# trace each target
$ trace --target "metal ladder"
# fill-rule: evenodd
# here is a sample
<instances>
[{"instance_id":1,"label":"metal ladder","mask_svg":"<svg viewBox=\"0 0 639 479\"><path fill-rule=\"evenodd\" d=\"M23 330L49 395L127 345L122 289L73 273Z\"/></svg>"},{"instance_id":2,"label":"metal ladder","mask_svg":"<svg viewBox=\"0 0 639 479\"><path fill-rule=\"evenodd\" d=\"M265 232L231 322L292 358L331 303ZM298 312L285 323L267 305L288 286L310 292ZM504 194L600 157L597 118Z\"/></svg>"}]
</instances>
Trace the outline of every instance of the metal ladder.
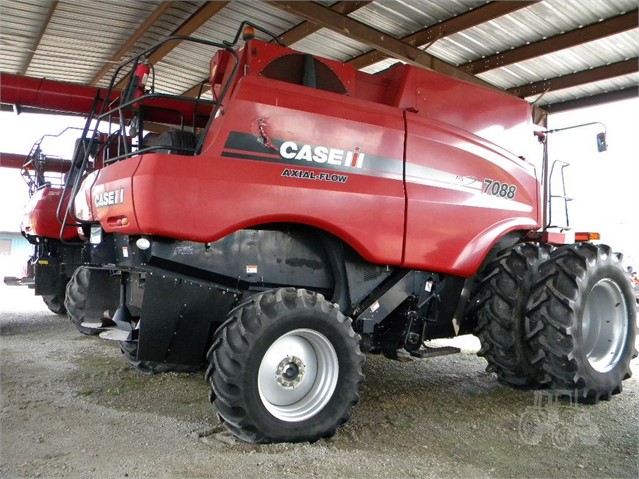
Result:
<instances>
[{"instance_id":1,"label":"metal ladder","mask_svg":"<svg viewBox=\"0 0 639 479\"><path fill-rule=\"evenodd\" d=\"M548 223L546 228L557 228L563 231L570 230L569 214L568 209L568 203L574 199L574 198L567 196L564 171L566 167L570 166L570 163L560 160L554 160L551 167L548 183L549 192L548 201ZM561 199L564 203L564 208L565 225L557 224L553 224L553 220L552 213L553 199ZM552 194L553 176L555 173L555 168L557 165L561 181L561 194Z\"/></svg>"}]
</instances>

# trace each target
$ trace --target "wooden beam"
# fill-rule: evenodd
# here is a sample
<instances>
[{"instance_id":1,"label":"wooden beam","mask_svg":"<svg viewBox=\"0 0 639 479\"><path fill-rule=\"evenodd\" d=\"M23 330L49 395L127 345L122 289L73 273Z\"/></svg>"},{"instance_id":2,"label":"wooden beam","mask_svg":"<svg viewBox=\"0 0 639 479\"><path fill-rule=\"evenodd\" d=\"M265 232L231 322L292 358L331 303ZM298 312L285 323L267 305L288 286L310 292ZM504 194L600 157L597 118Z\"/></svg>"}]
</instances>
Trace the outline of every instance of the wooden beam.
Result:
<instances>
[{"instance_id":1,"label":"wooden beam","mask_svg":"<svg viewBox=\"0 0 639 479\"><path fill-rule=\"evenodd\" d=\"M284 45L289 46L318 31L322 28L320 25L307 21L303 21L303 22L288 30L278 37L279 41ZM332 5L330 9L344 15L347 15L371 3L371 1L341 1Z\"/></svg>"},{"instance_id":2,"label":"wooden beam","mask_svg":"<svg viewBox=\"0 0 639 479\"><path fill-rule=\"evenodd\" d=\"M207 1L203 5L175 30L170 35L179 35L186 36L190 35L194 32L229 3L228 1ZM151 64L155 65L181 43L177 41L172 41L164 44L149 56L148 60ZM124 89L127 78L125 76L115 87L115 89Z\"/></svg>"},{"instance_id":3,"label":"wooden beam","mask_svg":"<svg viewBox=\"0 0 639 479\"><path fill-rule=\"evenodd\" d=\"M37 36L33 44L32 48L24 62L21 70L20 74L26 75L35 54L39 46L48 26L57 7L59 2L56 0L51 3L51 4Z\"/></svg>"},{"instance_id":4,"label":"wooden beam","mask_svg":"<svg viewBox=\"0 0 639 479\"><path fill-rule=\"evenodd\" d=\"M403 42L416 47L432 43L436 40L443 38L494 19L538 2L536 1L497 1L478 7L449 19L438 23L401 38ZM378 50L373 50L356 57L350 60L349 63L360 69L388 58L388 55Z\"/></svg>"},{"instance_id":5,"label":"wooden beam","mask_svg":"<svg viewBox=\"0 0 639 479\"><path fill-rule=\"evenodd\" d=\"M634 58L573 73L508 89L507 91L517 96L524 98L536 95L541 94L547 91L553 91L578 86L584 84L607 79L637 72L639 65L639 56Z\"/></svg>"},{"instance_id":6,"label":"wooden beam","mask_svg":"<svg viewBox=\"0 0 639 479\"><path fill-rule=\"evenodd\" d=\"M636 9L630 12L593 24L526 45L470 62L459 67L471 74L475 74L523 61L560 50L572 47L635 28L639 27L638 10Z\"/></svg>"},{"instance_id":7,"label":"wooden beam","mask_svg":"<svg viewBox=\"0 0 639 479\"><path fill-rule=\"evenodd\" d=\"M151 14L138 28L131 36L105 64L96 74L91 81L90 84L94 86L98 84L100 80L104 77L113 66L117 62L123 57L169 8L171 8L177 2L171 1L167 1L159 4Z\"/></svg>"},{"instance_id":8,"label":"wooden beam","mask_svg":"<svg viewBox=\"0 0 639 479\"><path fill-rule=\"evenodd\" d=\"M415 66L425 67L444 74L489 88L496 89L493 85L463 71L458 68L423 51L349 17L338 13L329 8L313 2L279 1L272 1L268 3L289 13L298 16L347 37L370 45L391 57L397 58Z\"/></svg>"}]
</instances>

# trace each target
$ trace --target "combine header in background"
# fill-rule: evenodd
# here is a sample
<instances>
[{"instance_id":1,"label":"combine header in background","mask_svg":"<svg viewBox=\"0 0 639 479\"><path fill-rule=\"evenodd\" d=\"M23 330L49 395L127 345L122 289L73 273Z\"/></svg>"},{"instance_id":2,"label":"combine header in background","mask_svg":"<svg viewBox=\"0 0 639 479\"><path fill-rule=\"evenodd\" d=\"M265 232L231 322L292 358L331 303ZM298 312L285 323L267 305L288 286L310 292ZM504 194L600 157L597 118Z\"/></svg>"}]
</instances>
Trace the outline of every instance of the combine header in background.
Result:
<instances>
[{"instance_id":1,"label":"combine header in background","mask_svg":"<svg viewBox=\"0 0 639 479\"><path fill-rule=\"evenodd\" d=\"M426 348L423 341L475 332L482 342L481 352L501 382L516 387L572 390L579 401L596 402L619 392L635 353L636 313L631 285L621 266L621 257L606 246L589 243L593 236L550 227L546 204L550 198L548 161L535 137L530 106L519 98L400 63L372 76L350 66L247 37L244 47L236 48L240 33L231 43L218 43L190 37L167 38L204 44L217 51L211 62L212 101L154 93L145 60L157 46L117 68L110 85L127 69L129 85L117 102L96 102L86 124L97 128L104 122L118 127L104 139L87 126L79 142L84 154L76 157L60 198L61 231L76 227L85 265L77 269L67 288L66 304L71 316L88 317L96 304L107 305L118 328L100 333L120 342L127 358L142 371L186 370L206 364L211 397L225 426L240 439L253 442L312 441L332 435L349 417L362 381L363 352L381 353L390 358L422 358L456 351ZM145 125L159 123L174 125L158 135L145 135Z\"/></svg>"}]
</instances>

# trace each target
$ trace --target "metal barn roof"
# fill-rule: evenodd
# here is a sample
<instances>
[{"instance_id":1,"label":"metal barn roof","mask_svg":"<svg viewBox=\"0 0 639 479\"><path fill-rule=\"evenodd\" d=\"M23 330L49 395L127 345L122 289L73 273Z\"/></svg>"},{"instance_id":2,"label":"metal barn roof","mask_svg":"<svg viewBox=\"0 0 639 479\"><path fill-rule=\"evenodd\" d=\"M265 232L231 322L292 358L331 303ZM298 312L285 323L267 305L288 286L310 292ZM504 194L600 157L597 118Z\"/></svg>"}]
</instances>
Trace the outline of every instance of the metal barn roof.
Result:
<instances>
[{"instance_id":1,"label":"metal barn roof","mask_svg":"<svg viewBox=\"0 0 639 479\"><path fill-rule=\"evenodd\" d=\"M249 20L281 36L285 43L301 51L350 63L369 72L378 71L397 61L410 62L474 81L482 80L552 111L615 99L637 96L639 83L638 62L639 53L638 0L558 0L490 2L479 0L386 0L339 2L247 1L200 1L66 0L52 1L30 0L0 0L0 72L103 86L107 85L116 64L135 55L169 34L191 35L220 42L232 38L242 20ZM211 47L183 42L161 51L153 59L157 79L156 90L169 93L193 92L208 77L209 61L215 52Z\"/></svg>"}]
</instances>

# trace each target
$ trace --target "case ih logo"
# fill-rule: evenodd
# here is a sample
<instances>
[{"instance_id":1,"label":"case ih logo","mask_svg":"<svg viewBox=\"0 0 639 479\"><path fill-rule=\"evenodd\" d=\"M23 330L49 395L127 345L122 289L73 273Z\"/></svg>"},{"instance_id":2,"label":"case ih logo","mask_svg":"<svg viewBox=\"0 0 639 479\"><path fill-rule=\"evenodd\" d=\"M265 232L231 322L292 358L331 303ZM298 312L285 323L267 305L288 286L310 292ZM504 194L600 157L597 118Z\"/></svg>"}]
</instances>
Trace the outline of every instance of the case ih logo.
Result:
<instances>
[{"instance_id":1,"label":"case ih logo","mask_svg":"<svg viewBox=\"0 0 639 479\"><path fill-rule=\"evenodd\" d=\"M365 154L360 152L360 147L355 147L353 151L348 151L321 146L316 146L308 144L303 144L299 145L292 141L284 141L279 148L279 152L282 157L289 160L293 159L298 160L338 166L344 166L358 168L362 168L364 160Z\"/></svg>"},{"instance_id":2,"label":"case ih logo","mask_svg":"<svg viewBox=\"0 0 639 479\"><path fill-rule=\"evenodd\" d=\"M107 191L97 194L95 198L95 206L99 208L124 203L124 188L120 188L115 190Z\"/></svg>"},{"instance_id":3,"label":"case ih logo","mask_svg":"<svg viewBox=\"0 0 639 479\"><path fill-rule=\"evenodd\" d=\"M221 156L228 158L242 159L291 165L295 167L304 166L341 172L345 171L372 176L382 176L387 172L395 179L403 180L403 161L372 155L366 155L361 151L361 147L357 146L350 150L333 148L328 146L300 143L294 141L267 137L244 132L232 131L227 138Z\"/></svg>"}]
</instances>

